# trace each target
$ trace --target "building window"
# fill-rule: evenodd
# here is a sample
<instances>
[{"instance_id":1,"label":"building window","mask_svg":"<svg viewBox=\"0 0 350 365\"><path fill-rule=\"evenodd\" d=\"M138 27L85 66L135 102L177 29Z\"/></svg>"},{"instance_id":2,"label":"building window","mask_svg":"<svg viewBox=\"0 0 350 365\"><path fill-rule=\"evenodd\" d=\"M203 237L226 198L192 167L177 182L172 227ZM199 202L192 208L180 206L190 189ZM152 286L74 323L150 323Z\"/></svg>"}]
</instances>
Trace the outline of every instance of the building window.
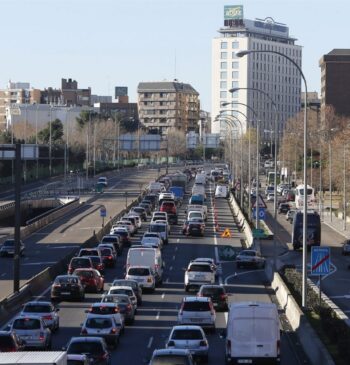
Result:
<instances>
[{"instance_id":1,"label":"building window","mask_svg":"<svg viewBox=\"0 0 350 365\"><path fill-rule=\"evenodd\" d=\"M226 71L222 71L221 73L220 71L220 79L224 79L223 80L227 79L227 72Z\"/></svg>"},{"instance_id":2,"label":"building window","mask_svg":"<svg viewBox=\"0 0 350 365\"><path fill-rule=\"evenodd\" d=\"M221 81L220 84L220 88L223 89L227 89L227 82L225 81Z\"/></svg>"},{"instance_id":3,"label":"building window","mask_svg":"<svg viewBox=\"0 0 350 365\"><path fill-rule=\"evenodd\" d=\"M233 99L239 98L238 97L238 92L240 91L236 91L232 93L231 94Z\"/></svg>"},{"instance_id":4,"label":"building window","mask_svg":"<svg viewBox=\"0 0 350 365\"><path fill-rule=\"evenodd\" d=\"M232 59L238 59L238 55L237 57L236 52L232 52Z\"/></svg>"},{"instance_id":5,"label":"building window","mask_svg":"<svg viewBox=\"0 0 350 365\"><path fill-rule=\"evenodd\" d=\"M239 42L235 41L233 42L232 43L232 49L238 49L239 47Z\"/></svg>"},{"instance_id":6,"label":"building window","mask_svg":"<svg viewBox=\"0 0 350 365\"><path fill-rule=\"evenodd\" d=\"M227 62L221 62L221 69L227 69Z\"/></svg>"},{"instance_id":7,"label":"building window","mask_svg":"<svg viewBox=\"0 0 350 365\"><path fill-rule=\"evenodd\" d=\"M144 93L144 97L147 98L149 97L149 94L148 93Z\"/></svg>"},{"instance_id":8,"label":"building window","mask_svg":"<svg viewBox=\"0 0 350 365\"><path fill-rule=\"evenodd\" d=\"M227 49L227 42L221 42L221 49Z\"/></svg>"},{"instance_id":9,"label":"building window","mask_svg":"<svg viewBox=\"0 0 350 365\"><path fill-rule=\"evenodd\" d=\"M239 86L239 85L238 81L232 81L232 88L238 88Z\"/></svg>"},{"instance_id":10,"label":"building window","mask_svg":"<svg viewBox=\"0 0 350 365\"><path fill-rule=\"evenodd\" d=\"M221 52L221 59L227 59L227 52Z\"/></svg>"},{"instance_id":11,"label":"building window","mask_svg":"<svg viewBox=\"0 0 350 365\"><path fill-rule=\"evenodd\" d=\"M233 62L232 63L232 69L238 69L239 67L239 62L235 62L237 61Z\"/></svg>"},{"instance_id":12,"label":"building window","mask_svg":"<svg viewBox=\"0 0 350 365\"><path fill-rule=\"evenodd\" d=\"M239 72L237 71L233 71L232 74L232 78L234 79L238 79L239 77Z\"/></svg>"},{"instance_id":13,"label":"building window","mask_svg":"<svg viewBox=\"0 0 350 365\"><path fill-rule=\"evenodd\" d=\"M221 99L225 99L227 96L227 92L225 91L221 91L220 93L220 97Z\"/></svg>"}]
</instances>

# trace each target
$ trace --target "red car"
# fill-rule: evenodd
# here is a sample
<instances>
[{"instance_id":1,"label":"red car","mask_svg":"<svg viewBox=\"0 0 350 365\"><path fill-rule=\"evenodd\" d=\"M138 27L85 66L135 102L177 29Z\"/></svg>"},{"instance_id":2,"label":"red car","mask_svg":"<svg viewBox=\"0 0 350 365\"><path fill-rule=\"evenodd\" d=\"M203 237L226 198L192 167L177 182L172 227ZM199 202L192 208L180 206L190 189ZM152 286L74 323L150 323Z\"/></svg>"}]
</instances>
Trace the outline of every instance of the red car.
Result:
<instances>
[{"instance_id":1,"label":"red car","mask_svg":"<svg viewBox=\"0 0 350 365\"><path fill-rule=\"evenodd\" d=\"M82 269L76 269L73 274L79 277L85 289L85 290L89 290L93 292L103 292L104 288L104 277L95 269L86 269L80 268Z\"/></svg>"},{"instance_id":2,"label":"red car","mask_svg":"<svg viewBox=\"0 0 350 365\"><path fill-rule=\"evenodd\" d=\"M169 223L177 225L178 222L177 211L176 205L174 201L169 200L164 200L161 205L159 210L162 212L167 212L168 217L169 219Z\"/></svg>"}]
</instances>

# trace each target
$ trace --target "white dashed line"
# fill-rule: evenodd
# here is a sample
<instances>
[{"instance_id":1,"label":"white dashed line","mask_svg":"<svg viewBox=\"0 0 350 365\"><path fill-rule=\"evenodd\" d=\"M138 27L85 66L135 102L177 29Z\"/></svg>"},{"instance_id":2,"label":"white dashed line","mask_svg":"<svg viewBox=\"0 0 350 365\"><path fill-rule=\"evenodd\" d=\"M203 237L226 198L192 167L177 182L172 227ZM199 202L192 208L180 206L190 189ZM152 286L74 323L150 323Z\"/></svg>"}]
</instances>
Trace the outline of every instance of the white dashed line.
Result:
<instances>
[{"instance_id":1,"label":"white dashed line","mask_svg":"<svg viewBox=\"0 0 350 365\"><path fill-rule=\"evenodd\" d=\"M6 274L7 273L3 273L3 275L2 273L0 277L4 277Z\"/></svg>"},{"instance_id":2,"label":"white dashed line","mask_svg":"<svg viewBox=\"0 0 350 365\"><path fill-rule=\"evenodd\" d=\"M150 337L147 347L149 349L152 345L153 341L153 337L154 336Z\"/></svg>"},{"instance_id":3,"label":"white dashed line","mask_svg":"<svg viewBox=\"0 0 350 365\"><path fill-rule=\"evenodd\" d=\"M179 237L177 240L177 243L181 242L180 241Z\"/></svg>"},{"instance_id":4,"label":"white dashed line","mask_svg":"<svg viewBox=\"0 0 350 365\"><path fill-rule=\"evenodd\" d=\"M175 250L176 251L178 251L178 247L176 245Z\"/></svg>"},{"instance_id":5,"label":"white dashed line","mask_svg":"<svg viewBox=\"0 0 350 365\"><path fill-rule=\"evenodd\" d=\"M160 314L160 312L158 312L156 316L156 320L159 320Z\"/></svg>"},{"instance_id":6,"label":"white dashed line","mask_svg":"<svg viewBox=\"0 0 350 365\"><path fill-rule=\"evenodd\" d=\"M173 255L172 260L175 260L175 257L177 256Z\"/></svg>"},{"instance_id":7,"label":"white dashed line","mask_svg":"<svg viewBox=\"0 0 350 365\"><path fill-rule=\"evenodd\" d=\"M172 271L173 267L171 265L169 268L169 271Z\"/></svg>"},{"instance_id":8,"label":"white dashed line","mask_svg":"<svg viewBox=\"0 0 350 365\"><path fill-rule=\"evenodd\" d=\"M163 300L165 297L165 293L163 293L161 297Z\"/></svg>"}]
</instances>

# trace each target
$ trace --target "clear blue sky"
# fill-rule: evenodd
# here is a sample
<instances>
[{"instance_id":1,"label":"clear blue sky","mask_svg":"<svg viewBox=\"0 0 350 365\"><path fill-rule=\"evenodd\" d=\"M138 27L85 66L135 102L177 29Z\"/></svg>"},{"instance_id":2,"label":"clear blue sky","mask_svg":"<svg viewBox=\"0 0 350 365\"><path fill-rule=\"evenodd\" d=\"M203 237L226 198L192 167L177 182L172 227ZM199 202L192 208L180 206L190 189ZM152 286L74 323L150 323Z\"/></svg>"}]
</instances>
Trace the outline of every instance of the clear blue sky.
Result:
<instances>
[{"instance_id":1,"label":"clear blue sky","mask_svg":"<svg viewBox=\"0 0 350 365\"><path fill-rule=\"evenodd\" d=\"M321 56L335 48L350 48L349 26L350 0L247 0L243 1L201 0L0 0L1 21L0 28L2 50L0 60L0 88L4 88L8 80L30 82L33 87L42 88L50 86L60 88L60 77L77 79L81 88L91 87L94 94L112 95L114 85L128 86L131 101L136 101L136 89L139 81L152 81L171 80L176 77L179 81L190 83L200 94L203 109L211 111L211 41L223 23L223 5L244 5L244 18L250 19L270 17L289 26L290 34L298 39L297 44L303 45L303 70L308 81L309 91L320 91L320 70L318 63Z\"/></svg>"}]
</instances>

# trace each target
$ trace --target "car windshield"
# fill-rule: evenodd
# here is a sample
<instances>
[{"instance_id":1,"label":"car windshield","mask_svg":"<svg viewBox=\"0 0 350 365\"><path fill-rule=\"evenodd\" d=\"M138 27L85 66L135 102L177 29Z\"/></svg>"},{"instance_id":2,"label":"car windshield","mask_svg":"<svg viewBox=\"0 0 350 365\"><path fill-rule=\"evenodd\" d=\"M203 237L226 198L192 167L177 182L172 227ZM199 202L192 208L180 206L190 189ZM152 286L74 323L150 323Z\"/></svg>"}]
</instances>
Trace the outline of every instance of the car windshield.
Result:
<instances>
[{"instance_id":1,"label":"car windshield","mask_svg":"<svg viewBox=\"0 0 350 365\"><path fill-rule=\"evenodd\" d=\"M18 318L20 319L16 319L13 324L13 329L22 330L36 330L41 328L39 319L31 318Z\"/></svg>"},{"instance_id":2,"label":"car windshield","mask_svg":"<svg viewBox=\"0 0 350 365\"><path fill-rule=\"evenodd\" d=\"M130 268L128 272L128 275L142 276L146 276L150 275L150 270L147 268Z\"/></svg>"},{"instance_id":3,"label":"car windshield","mask_svg":"<svg viewBox=\"0 0 350 365\"><path fill-rule=\"evenodd\" d=\"M184 302L183 309L185 311L191 311L195 312L200 311L210 311L210 309L209 302L193 301L195 302Z\"/></svg>"},{"instance_id":4,"label":"car windshield","mask_svg":"<svg viewBox=\"0 0 350 365\"><path fill-rule=\"evenodd\" d=\"M104 352L101 343L91 342L93 341L89 341L87 342L74 342L70 344L68 349L67 352L69 354L101 354Z\"/></svg>"},{"instance_id":5,"label":"car windshield","mask_svg":"<svg viewBox=\"0 0 350 365\"><path fill-rule=\"evenodd\" d=\"M173 354L171 355L161 356L157 356L153 358L150 364L151 365L190 365L190 363L188 359L188 356L184 355L177 355Z\"/></svg>"},{"instance_id":6,"label":"car windshield","mask_svg":"<svg viewBox=\"0 0 350 365\"><path fill-rule=\"evenodd\" d=\"M185 330L175 330L172 335L171 338L171 339L176 340L202 340L203 338L202 334L200 330L192 329L187 329Z\"/></svg>"},{"instance_id":7,"label":"car windshield","mask_svg":"<svg viewBox=\"0 0 350 365\"><path fill-rule=\"evenodd\" d=\"M188 270L188 271L193 272L211 272L212 270L210 266L209 265L205 265L195 264L193 266L192 264Z\"/></svg>"},{"instance_id":8,"label":"car windshield","mask_svg":"<svg viewBox=\"0 0 350 365\"><path fill-rule=\"evenodd\" d=\"M49 313L53 310L50 305L34 304L29 304L31 305L26 305L23 310L23 312L30 313Z\"/></svg>"},{"instance_id":9,"label":"car windshield","mask_svg":"<svg viewBox=\"0 0 350 365\"><path fill-rule=\"evenodd\" d=\"M112 323L110 318L88 318L86 321L86 327L90 328L94 328L101 329L108 328L112 327Z\"/></svg>"}]
</instances>

